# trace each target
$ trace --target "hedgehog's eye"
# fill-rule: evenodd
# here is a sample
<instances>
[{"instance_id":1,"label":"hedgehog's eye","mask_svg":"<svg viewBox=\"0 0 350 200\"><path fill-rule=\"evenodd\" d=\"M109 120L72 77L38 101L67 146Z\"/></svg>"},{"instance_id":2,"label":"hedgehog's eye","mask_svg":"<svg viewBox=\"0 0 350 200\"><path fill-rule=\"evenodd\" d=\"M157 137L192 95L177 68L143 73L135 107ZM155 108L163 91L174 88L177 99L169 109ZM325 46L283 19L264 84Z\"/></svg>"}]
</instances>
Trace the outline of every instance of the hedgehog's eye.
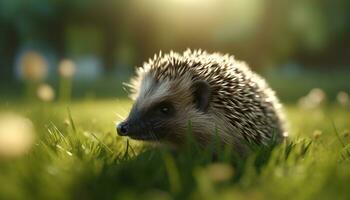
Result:
<instances>
[{"instance_id":1,"label":"hedgehog's eye","mask_svg":"<svg viewBox=\"0 0 350 200\"><path fill-rule=\"evenodd\" d=\"M168 114L169 110L170 110L169 107L165 106L162 106L160 109L163 114Z\"/></svg>"},{"instance_id":2,"label":"hedgehog's eye","mask_svg":"<svg viewBox=\"0 0 350 200\"><path fill-rule=\"evenodd\" d=\"M170 115L173 111L174 110L172 105L170 104L172 103L167 102L163 102L161 103L157 106L160 113L164 114L165 115Z\"/></svg>"}]
</instances>

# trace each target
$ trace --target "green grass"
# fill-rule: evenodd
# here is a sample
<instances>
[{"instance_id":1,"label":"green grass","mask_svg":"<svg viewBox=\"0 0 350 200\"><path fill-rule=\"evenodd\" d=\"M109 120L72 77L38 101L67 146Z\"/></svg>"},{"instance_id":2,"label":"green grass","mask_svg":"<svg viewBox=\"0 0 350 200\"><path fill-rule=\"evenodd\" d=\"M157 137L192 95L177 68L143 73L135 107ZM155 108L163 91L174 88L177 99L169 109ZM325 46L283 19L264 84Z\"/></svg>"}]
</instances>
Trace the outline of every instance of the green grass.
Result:
<instances>
[{"instance_id":1,"label":"green grass","mask_svg":"<svg viewBox=\"0 0 350 200\"><path fill-rule=\"evenodd\" d=\"M11 159L0 159L0 199L350 199L350 137L346 130L350 129L350 110L333 105L311 110L303 110L294 105L288 105L287 110L291 133L291 139L272 149L262 148L246 159L240 159L227 149L221 149L217 161L213 163L211 149L200 151L192 144L176 154L164 148L153 149L143 145L142 143L117 137L115 133L115 122L126 116L130 107L130 102L126 100L75 101L68 107L62 104L14 103L0 103L0 110L20 113L33 121L38 136L32 150L19 158ZM219 172L227 173L221 180L216 180ZM317 129L323 133L318 138L312 135ZM231 177L229 172L234 172Z\"/></svg>"}]
</instances>

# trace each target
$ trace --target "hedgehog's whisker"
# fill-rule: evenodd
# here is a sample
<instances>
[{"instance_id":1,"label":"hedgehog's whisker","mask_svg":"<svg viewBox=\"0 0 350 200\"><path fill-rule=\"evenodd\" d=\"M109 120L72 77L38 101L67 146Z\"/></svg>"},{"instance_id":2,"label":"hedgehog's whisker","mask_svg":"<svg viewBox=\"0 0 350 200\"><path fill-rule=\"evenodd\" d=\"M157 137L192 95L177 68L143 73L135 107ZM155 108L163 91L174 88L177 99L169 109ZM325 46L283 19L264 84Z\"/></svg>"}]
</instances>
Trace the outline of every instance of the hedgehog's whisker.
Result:
<instances>
[{"instance_id":1,"label":"hedgehog's whisker","mask_svg":"<svg viewBox=\"0 0 350 200\"><path fill-rule=\"evenodd\" d=\"M154 126L150 125L152 124L147 124L148 127L150 127L151 131L149 131L149 133L152 139L156 141L158 141L159 140L157 136L155 135L154 130Z\"/></svg>"},{"instance_id":2,"label":"hedgehog's whisker","mask_svg":"<svg viewBox=\"0 0 350 200\"><path fill-rule=\"evenodd\" d=\"M151 128L151 130L149 132L150 135L153 140L158 141L159 140L157 136L155 134L153 128Z\"/></svg>"},{"instance_id":3,"label":"hedgehog's whisker","mask_svg":"<svg viewBox=\"0 0 350 200\"><path fill-rule=\"evenodd\" d=\"M123 116L117 113L115 115L121 120L125 119L124 118Z\"/></svg>"},{"instance_id":4,"label":"hedgehog's whisker","mask_svg":"<svg viewBox=\"0 0 350 200\"><path fill-rule=\"evenodd\" d=\"M158 141L159 140L153 131L150 131L150 135L153 140Z\"/></svg>"}]
</instances>

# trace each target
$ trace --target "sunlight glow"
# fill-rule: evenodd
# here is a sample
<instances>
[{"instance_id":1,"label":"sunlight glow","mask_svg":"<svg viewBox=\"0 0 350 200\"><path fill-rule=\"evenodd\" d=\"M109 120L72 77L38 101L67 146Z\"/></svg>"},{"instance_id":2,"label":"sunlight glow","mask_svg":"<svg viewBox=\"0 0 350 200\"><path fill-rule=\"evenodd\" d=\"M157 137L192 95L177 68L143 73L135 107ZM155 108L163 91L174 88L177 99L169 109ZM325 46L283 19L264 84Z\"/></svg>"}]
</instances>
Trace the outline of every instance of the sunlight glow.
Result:
<instances>
[{"instance_id":1,"label":"sunlight glow","mask_svg":"<svg viewBox=\"0 0 350 200\"><path fill-rule=\"evenodd\" d=\"M212 38L218 41L226 40L240 40L245 37L249 37L249 33L254 34L259 22L261 18L261 14L264 8L264 3L259 0L171 0L167 1L161 0L155 0L143 1L139 0L134 2L134 4L130 5L134 13L134 18L137 19L140 15L145 17L154 27L158 33L164 33L165 37L158 40L162 43L169 43L170 38L186 38L191 41L200 41L204 38Z\"/></svg>"}]
</instances>

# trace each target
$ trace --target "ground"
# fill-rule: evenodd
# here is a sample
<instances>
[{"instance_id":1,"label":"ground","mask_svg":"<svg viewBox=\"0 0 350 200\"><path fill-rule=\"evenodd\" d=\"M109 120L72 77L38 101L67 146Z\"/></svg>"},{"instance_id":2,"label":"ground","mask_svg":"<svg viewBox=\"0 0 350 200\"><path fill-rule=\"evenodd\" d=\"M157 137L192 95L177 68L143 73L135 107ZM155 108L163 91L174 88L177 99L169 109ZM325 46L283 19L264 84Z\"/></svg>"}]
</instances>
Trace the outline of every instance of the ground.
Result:
<instances>
[{"instance_id":1,"label":"ground","mask_svg":"<svg viewBox=\"0 0 350 200\"><path fill-rule=\"evenodd\" d=\"M314 108L306 109L293 104L286 105L291 135L288 141L272 149L258 148L257 153L244 160L239 158L227 149L219 149L220 155L217 161L213 162L210 149L202 153L192 144L178 154L164 149L152 149L144 147L142 143L129 140L116 136L115 123L127 115L131 102L123 99L113 99L111 100L87 100L75 101L68 106L64 103L29 103L13 102L1 103L0 110L19 113L32 121L37 135L35 143L30 151L16 158L0 159L0 199L234 199L350 199L349 183L350 179L350 109L331 103Z\"/></svg>"}]
</instances>

